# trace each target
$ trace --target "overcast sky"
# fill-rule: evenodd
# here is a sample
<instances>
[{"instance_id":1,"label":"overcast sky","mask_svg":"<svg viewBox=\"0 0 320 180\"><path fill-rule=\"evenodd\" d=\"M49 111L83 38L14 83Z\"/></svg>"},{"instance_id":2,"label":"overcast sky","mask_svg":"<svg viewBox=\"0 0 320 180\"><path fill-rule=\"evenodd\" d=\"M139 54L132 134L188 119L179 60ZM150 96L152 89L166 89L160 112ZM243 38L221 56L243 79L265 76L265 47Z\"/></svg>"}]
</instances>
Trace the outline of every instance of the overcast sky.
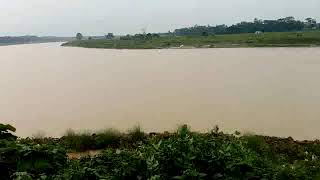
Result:
<instances>
[{"instance_id":1,"label":"overcast sky","mask_svg":"<svg viewBox=\"0 0 320 180\"><path fill-rule=\"evenodd\" d=\"M110 31L116 34L124 34L141 32L141 29L147 27L147 32L165 32L176 28L189 26L197 24L202 25L230 24L255 18L268 19L275 19L288 16L293 16L300 20L306 17L313 17L320 21L320 0L0 0L0 36L9 35L24 35L28 34L39 35L73 36L76 32L81 32L85 35L103 35Z\"/></svg>"}]
</instances>

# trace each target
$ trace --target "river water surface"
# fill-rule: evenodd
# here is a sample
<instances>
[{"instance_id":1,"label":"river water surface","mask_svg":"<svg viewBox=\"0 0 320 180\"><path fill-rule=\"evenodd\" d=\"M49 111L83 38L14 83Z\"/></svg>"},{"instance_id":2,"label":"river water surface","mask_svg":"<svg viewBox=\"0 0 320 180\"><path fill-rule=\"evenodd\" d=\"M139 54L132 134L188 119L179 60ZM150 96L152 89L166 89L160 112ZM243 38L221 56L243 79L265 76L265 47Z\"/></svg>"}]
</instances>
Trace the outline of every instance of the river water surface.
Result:
<instances>
[{"instance_id":1,"label":"river water surface","mask_svg":"<svg viewBox=\"0 0 320 180\"><path fill-rule=\"evenodd\" d=\"M138 124L146 131L156 131L173 130L177 125L187 123L195 130L207 131L217 124L224 130L228 132L238 131L277 136L292 136L299 139L309 139L320 138L320 48L246 48L224 49L138 50L110 50L61 47L56 42L46 44L20 45L0 47L0 122L15 125L19 136L30 136L41 131L50 136L60 136L69 128L80 130L88 129L93 130L112 127L124 130Z\"/></svg>"}]
</instances>

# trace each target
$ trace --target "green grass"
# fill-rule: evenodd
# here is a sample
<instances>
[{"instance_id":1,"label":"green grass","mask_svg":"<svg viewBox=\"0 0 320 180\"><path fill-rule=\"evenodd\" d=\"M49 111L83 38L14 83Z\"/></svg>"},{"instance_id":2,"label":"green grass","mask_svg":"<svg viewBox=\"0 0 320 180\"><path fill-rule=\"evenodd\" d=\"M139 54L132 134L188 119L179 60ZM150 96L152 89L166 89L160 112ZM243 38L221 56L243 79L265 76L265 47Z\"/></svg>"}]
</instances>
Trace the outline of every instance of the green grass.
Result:
<instances>
[{"instance_id":1,"label":"green grass","mask_svg":"<svg viewBox=\"0 0 320 180\"><path fill-rule=\"evenodd\" d=\"M63 44L63 46L69 46L91 48L123 49L156 49L178 47L182 45L186 48L192 48L190 47L201 48L211 48L218 47L216 48L231 47L297 47L320 46L320 31L311 31L307 32L281 32L277 33L277 32L264 33L263 35L247 34L230 34L226 35L204 36L197 36L165 37L155 38L143 40L103 40L105 39L97 40L88 40L74 41ZM298 36L298 34L302 34L302 36Z\"/></svg>"}]
</instances>

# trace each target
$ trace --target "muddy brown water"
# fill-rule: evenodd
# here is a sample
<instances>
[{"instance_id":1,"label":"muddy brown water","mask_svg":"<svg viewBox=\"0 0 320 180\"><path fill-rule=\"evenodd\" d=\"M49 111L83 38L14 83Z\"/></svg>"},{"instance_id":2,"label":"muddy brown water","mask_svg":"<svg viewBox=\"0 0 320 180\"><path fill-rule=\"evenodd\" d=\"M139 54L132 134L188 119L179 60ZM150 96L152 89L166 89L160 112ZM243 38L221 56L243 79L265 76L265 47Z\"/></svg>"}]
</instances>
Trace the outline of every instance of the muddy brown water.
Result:
<instances>
[{"instance_id":1,"label":"muddy brown water","mask_svg":"<svg viewBox=\"0 0 320 180\"><path fill-rule=\"evenodd\" d=\"M278 136L291 136L298 139L311 139L320 138L320 48L258 48L200 49L136 50L113 50L60 47L58 43L20 45L0 47L0 122L13 124L17 129L17 134L21 136L30 136L42 132L49 136L60 136L69 128L77 130L95 130L110 127L124 130L138 124L146 131L156 131L173 130L177 125L187 123L195 130L206 131L217 125L227 132L239 131Z\"/></svg>"}]
</instances>

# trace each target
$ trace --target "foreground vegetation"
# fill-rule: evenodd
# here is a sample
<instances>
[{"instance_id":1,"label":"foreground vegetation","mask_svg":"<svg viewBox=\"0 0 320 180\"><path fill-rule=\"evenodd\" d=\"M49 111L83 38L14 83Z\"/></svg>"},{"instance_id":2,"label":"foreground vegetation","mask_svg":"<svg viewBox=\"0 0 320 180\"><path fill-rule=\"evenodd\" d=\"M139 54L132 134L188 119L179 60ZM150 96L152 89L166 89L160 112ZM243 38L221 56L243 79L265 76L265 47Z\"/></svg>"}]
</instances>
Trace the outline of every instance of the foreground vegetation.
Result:
<instances>
[{"instance_id":1,"label":"foreground vegetation","mask_svg":"<svg viewBox=\"0 0 320 180\"><path fill-rule=\"evenodd\" d=\"M217 128L207 133L199 133L193 132L185 125L180 127L176 132L159 134L155 133L147 134L143 133L140 128L134 128L125 134L109 129L96 134L76 133L69 130L64 137L58 139L44 138L18 139L12 134L16 129L9 125L0 125L0 179L22 179L26 180L37 179L75 180L116 179L148 179L152 180L161 179L316 179L320 177L320 141L312 141L297 142L290 138L283 139L279 138L250 135L239 136L239 132L234 135L224 134ZM92 157L84 157L77 159L69 159L66 151L79 150L84 150L88 147L104 150Z\"/></svg>"},{"instance_id":2,"label":"foreground vegetation","mask_svg":"<svg viewBox=\"0 0 320 180\"><path fill-rule=\"evenodd\" d=\"M126 36L119 39L102 39L80 40L73 41L63 44L63 46L69 46L91 48L127 49L150 49L173 48L208 48L241 47L301 47L320 46L320 31L310 31L308 32L272 32L260 34L249 33L243 34L210 35L200 36L163 36L163 37L150 34L144 35Z\"/></svg>"}]
</instances>

